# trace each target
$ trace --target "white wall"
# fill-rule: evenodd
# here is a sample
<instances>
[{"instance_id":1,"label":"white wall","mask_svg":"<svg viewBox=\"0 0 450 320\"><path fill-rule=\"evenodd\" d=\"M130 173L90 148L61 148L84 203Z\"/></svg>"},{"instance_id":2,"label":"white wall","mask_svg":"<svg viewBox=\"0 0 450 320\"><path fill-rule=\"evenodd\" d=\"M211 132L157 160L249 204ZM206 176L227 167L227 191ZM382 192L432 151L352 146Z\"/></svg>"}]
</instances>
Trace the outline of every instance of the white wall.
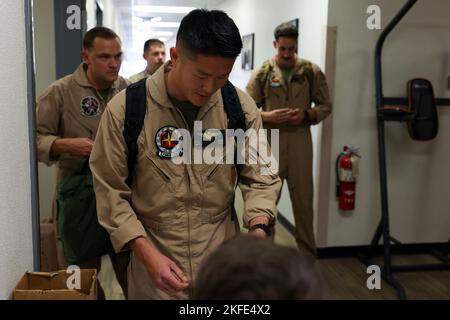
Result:
<instances>
[{"instance_id":1,"label":"white wall","mask_svg":"<svg viewBox=\"0 0 450 320\"><path fill-rule=\"evenodd\" d=\"M36 93L38 97L51 83L55 81L56 68L55 63L55 46L54 9L53 0L40 0L34 1L33 8L34 30L35 58L36 82ZM47 219L51 217L56 180L56 166L49 167L42 163L38 163L39 181L39 193L40 215L41 219Z\"/></svg>"},{"instance_id":2,"label":"white wall","mask_svg":"<svg viewBox=\"0 0 450 320\"><path fill-rule=\"evenodd\" d=\"M55 79L56 68L55 65L55 41L54 18L54 6L53 4L54 0L39 0L34 2L33 7L35 51L36 87L36 93L38 94L44 91Z\"/></svg>"},{"instance_id":3,"label":"white wall","mask_svg":"<svg viewBox=\"0 0 450 320\"><path fill-rule=\"evenodd\" d=\"M374 66L374 50L376 41L381 32L366 29L366 10L369 5L375 4L381 7L383 28L406 1L400 0L347 0L342 1L330 1L328 22L330 26L337 26L337 60L335 101L334 105L332 154L337 156L344 144L360 147L361 158L360 179L357 185L356 210L350 214L340 214L332 191L329 196L330 205L327 246L368 245L381 217L378 172L378 155L375 110ZM450 184L448 180L450 173L450 151L448 139L450 135L450 108L439 108L440 131L437 138L430 142L415 142L409 138L404 123L386 123L388 185L392 235L403 242L447 242L450 234ZM405 19L386 41L383 57L384 89L386 96L406 96L406 81L415 77L426 77L433 82L436 96L450 96L446 80L449 74L450 50L449 34L450 24L448 17L450 2L445 0L419 1ZM335 183L334 174L331 170L330 185Z\"/></svg>"},{"instance_id":4,"label":"white wall","mask_svg":"<svg viewBox=\"0 0 450 320\"><path fill-rule=\"evenodd\" d=\"M96 0L86 0L86 4L87 22L87 31L93 28L97 25L96 11L97 7Z\"/></svg>"},{"instance_id":5,"label":"white wall","mask_svg":"<svg viewBox=\"0 0 450 320\"><path fill-rule=\"evenodd\" d=\"M33 269L33 263L31 217L31 190L27 100L27 87L24 9L23 1L11 0L2 0L0 4L1 19L0 24L0 54L2 58L2 64L0 64L0 104L1 108L0 117L0 126L2 130L0 136L0 144L3 152L0 153L0 174L3 183L0 184L0 277L0 299L10 299L14 286L25 272Z\"/></svg>"},{"instance_id":6,"label":"white wall","mask_svg":"<svg viewBox=\"0 0 450 320\"><path fill-rule=\"evenodd\" d=\"M135 73L129 69L131 67L128 62L129 55L128 48L125 47L125 43L126 43L121 25L119 22L119 13L118 8L114 0L101 0L104 7L103 16L103 26L111 29L115 31L122 41L124 53L124 59L121 66L120 75L127 78L128 77Z\"/></svg>"},{"instance_id":7,"label":"white wall","mask_svg":"<svg viewBox=\"0 0 450 320\"><path fill-rule=\"evenodd\" d=\"M307 0L294 1L288 0L280 0L276 2L276 10L272 0L247 0L243 1L233 0L225 0L213 7L209 5L208 9L219 9L225 11L233 19L243 35L255 33L254 56L255 68L275 54L273 46L273 30L280 23L299 18L299 56L310 60L316 63L324 70L325 64L325 36L324 29L327 24L328 8L328 0L313 1ZM244 90L252 72L241 70L241 58L238 57L230 79L234 84ZM286 184L285 183L278 208L290 222L294 224L292 208ZM315 158L314 163L314 171L316 172L317 163L320 156L318 150L320 126L315 126L312 131L313 137Z\"/></svg>"},{"instance_id":8,"label":"white wall","mask_svg":"<svg viewBox=\"0 0 450 320\"><path fill-rule=\"evenodd\" d=\"M119 36L119 37L123 38L120 26L118 19L118 15L117 10L115 4L113 0L103 0L102 2L104 6L103 19L103 25L115 31Z\"/></svg>"}]
</instances>

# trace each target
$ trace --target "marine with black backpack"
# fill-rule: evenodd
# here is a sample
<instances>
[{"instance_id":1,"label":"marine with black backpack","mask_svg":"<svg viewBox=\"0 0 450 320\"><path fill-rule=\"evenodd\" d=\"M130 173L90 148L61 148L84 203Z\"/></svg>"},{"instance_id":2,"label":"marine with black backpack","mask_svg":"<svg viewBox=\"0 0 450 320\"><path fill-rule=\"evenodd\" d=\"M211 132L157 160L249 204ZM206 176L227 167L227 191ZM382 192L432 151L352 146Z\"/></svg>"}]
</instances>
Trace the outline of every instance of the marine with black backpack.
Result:
<instances>
[{"instance_id":1,"label":"marine with black backpack","mask_svg":"<svg viewBox=\"0 0 450 320\"><path fill-rule=\"evenodd\" d=\"M243 217L244 227L252 229L255 235L265 236L264 226L275 223L276 203L281 184L277 174L261 174L261 169L270 169L266 163L176 163L188 144L174 138L178 129L192 132L193 121L200 121L205 130L214 129L221 131L231 128L262 130L262 121L257 107L248 95L226 81L242 46L240 34L233 22L223 11L194 10L183 18L177 37L177 46L171 49L171 61L144 82L132 86L112 99L102 118L90 160L97 200L97 210L100 222L108 231L116 251L131 250L128 272L128 299L184 299L193 297L195 290L194 281L201 262L223 242L240 232L238 222L232 213L235 188L239 184L245 203Z\"/></svg>"}]
</instances>

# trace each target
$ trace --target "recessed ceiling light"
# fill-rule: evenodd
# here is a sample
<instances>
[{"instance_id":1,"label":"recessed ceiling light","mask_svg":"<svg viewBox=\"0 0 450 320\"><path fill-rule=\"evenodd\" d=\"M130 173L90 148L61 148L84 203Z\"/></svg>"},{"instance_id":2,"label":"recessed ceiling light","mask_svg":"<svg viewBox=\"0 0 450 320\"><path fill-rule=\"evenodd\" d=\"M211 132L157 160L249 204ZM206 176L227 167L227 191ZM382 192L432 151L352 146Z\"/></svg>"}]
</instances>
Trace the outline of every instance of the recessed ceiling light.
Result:
<instances>
[{"instance_id":1,"label":"recessed ceiling light","mask_svg":"<svg viewBox=\"0 0 450 320\"><path fill-rule=\"evenodd\" d=\"M162 17L160 16L156 16L158 17L151 18L150 21L152 23L160 22L162 21Z\"/></svg>"},{"instance_id":2,"label":"recessed ceiling light","mask_svg":"<svg viewBox=\"0 0 450 320\"><path fill-rule=\"evenodd\" d=\"M147 24L151 27L166 28L177 28L181 25L180 24L179 22L151 22Z\"/></svg>"},{"instance_id":3,"label":"recessed ceiling light","mask_svg":"<svg viewBox=\"0 0 450 320\"><path fill-rule=\"evenodd\" d=\"M163 19L160 17L147 18L145 17L138 17L134 16L133 19L133 23L137 26L153 27L160 28L179 28L180 24L180 22L174 22L160 21Z\"/></svg>"},{"instance_id":4,"label":"recessed ceiling light","mask_svg":"<svg viewBox=\"0 0 450 320\"><path fill-rule=\"evenodd\" d=\"M155 31L152 30L148 31L149 34L156 37L160 36L169 37L173 36L174 33L169 31Z\"/></svg>"},{"instance_id":5,"label":"recessed ceiling light","mask_svg":"<svg viewBox=\"0 0 450 320\"><path fill-rule=\"evenodd\" d=\"M191 11L197 9L194 7L190 7L170 6L160 6L140 5L134 5L133 8L135 12L142 12L163 13L174 13L185 14L190 12Z\"/></svg>"}]
</instances>

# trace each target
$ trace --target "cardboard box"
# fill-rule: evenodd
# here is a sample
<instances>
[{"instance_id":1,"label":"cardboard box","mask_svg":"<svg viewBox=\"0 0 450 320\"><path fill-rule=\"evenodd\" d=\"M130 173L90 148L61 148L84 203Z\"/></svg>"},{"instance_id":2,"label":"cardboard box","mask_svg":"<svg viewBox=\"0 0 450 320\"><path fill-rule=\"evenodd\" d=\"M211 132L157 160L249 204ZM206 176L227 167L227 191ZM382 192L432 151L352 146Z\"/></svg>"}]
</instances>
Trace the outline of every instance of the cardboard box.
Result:
<instances>
[{"instance_id":1,"label":"cardboard box","mask_svg":"<svg viewBox=\"0 0 450 320\"><path fill-rule=\"evenodd\" d=\"M55 224L47 221L42 221L40 225L40 238L41 260L41 271L48 272L52 272L61 269L58 265L57 248L57 241L55 233Z\"/></svg>"},{"instance_id":2,"label":"cardboard box","mask_svg":"<svg viewBox=\"0 0 450 320\"><path fill-rule=\"evenodd\" d=\"M16 300L97 300L97 273L95 269L80 269L80 284L81 290L69 289L67 287L67 279L73 275L68 273L64 270L57 272L48 273L46 272L27 272L18 283L13 293L13 299Z\"/></svg>"}]
</instances>

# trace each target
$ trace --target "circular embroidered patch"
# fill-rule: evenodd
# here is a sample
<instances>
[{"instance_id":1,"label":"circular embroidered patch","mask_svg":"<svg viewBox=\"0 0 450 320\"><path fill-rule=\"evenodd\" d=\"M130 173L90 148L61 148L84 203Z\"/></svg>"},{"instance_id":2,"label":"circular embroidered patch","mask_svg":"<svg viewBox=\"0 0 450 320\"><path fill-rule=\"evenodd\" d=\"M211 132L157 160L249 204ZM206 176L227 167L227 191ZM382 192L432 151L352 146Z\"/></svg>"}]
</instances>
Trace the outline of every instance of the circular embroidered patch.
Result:
<instances>
[{"instance_id":1,"label":"circular embroidered patch","mask_svg":"<svg viewBox=\"0 0 450 320\"><path fill-rule=\"evenodd\" d=\"M155 142L157 149L157 155L161 158L169 159L183 155L182 144L182 138L178 133L176 128L172 126L165 126L160 128L156 134L155 138Z\"/></svg>"},{"instance_id":2,"label":"circular embroidered patch","mask_svg":"<svg viewBox=\"0 0 450 320\"><path fill-rule=\"evenodd\" d=\"M95 97L91 96L87 96L82 99L80 105L80 112L82 116L87 117L95 117L99 115L100 115L101 111L100 110L100 104L98 100Z\"/></svg>"}]
</instances>

